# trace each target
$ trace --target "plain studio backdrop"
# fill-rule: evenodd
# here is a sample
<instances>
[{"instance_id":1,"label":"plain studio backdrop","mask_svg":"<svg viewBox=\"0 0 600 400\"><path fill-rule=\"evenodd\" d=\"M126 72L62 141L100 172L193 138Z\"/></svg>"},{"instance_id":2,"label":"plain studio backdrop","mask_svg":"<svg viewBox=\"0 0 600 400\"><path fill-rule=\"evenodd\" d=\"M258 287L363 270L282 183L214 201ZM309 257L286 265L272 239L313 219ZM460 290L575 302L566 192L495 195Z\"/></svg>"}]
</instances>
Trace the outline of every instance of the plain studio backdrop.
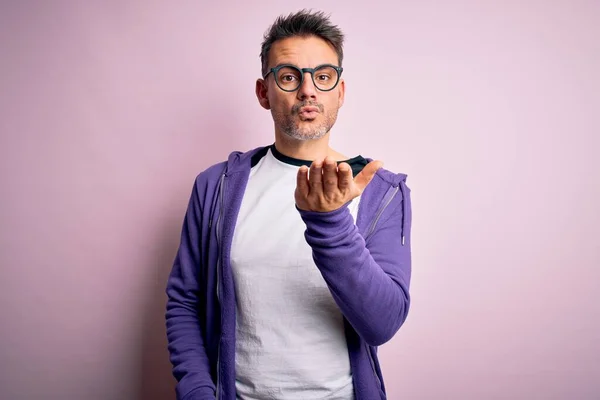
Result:
<instances>
[{"instance_id":1,"label":"plain studio backdrop","mask_svg":"<svg viewBox=\"0 0 600 400\"><path fill-rule=\"evenodd\" d=\"M63 399L108 400L174 399L164 324L165 284L178 244L182 221L195 175L233 150L247 150L274 141L271 114L260 108L254 94L262 35L277 16L304 8L324 9L347 34L344 64L348 95L332 133L332 146L350 156L358 154L383 160L389 169L407 173L413 201L413 268L411 312L397 336L379 349L390 399L600 399L600 228L600 116L600 4L596 1L449 1L391 2L267 1L255 2L161 1L4 1L0 5L0 398L4 400Z\"/></svg>"}]
</instances>

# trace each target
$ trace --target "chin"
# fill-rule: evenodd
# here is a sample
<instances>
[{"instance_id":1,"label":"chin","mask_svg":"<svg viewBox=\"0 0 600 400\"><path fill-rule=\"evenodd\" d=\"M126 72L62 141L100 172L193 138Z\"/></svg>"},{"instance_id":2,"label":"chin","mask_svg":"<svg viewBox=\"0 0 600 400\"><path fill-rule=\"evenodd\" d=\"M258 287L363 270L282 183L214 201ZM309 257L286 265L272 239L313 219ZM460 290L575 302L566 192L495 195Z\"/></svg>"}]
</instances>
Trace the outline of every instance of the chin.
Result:
<instances>
[{"instance_id":1,"label":"chin","mask_svg":"<svg viewBox=\"0 0 600 400\"><path fill-rule=\"evenodd\" d=\"M289 131L285 132L287 136L293 139L301 141L316 140L321 138L325 136L328 132L328 130L324 128L313 127L312 129L303 129L297 125L296 129Z\"/></svg>"}]
</instances>

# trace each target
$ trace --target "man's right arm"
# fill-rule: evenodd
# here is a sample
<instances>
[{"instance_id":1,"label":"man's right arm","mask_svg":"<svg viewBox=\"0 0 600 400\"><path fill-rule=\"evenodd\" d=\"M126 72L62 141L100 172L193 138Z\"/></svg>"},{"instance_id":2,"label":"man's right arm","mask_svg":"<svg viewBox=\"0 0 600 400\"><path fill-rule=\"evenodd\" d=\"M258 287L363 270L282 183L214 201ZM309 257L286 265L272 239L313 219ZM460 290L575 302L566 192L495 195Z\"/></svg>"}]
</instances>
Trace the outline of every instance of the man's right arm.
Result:
<instances>
[{"instance_id":1,"label":"man's right arm","mask_svg":"<svg viewBox=\"0 0 600 400\"><path fill-rule=\"evenodd\" d=\"M192 192L186 213L181 235L180 245L168 281L166 291L168 297L166 315L166 327L170 360L173 366L173 374L177 381L176 391L178 400L202 400L215 399L215 386L210 375L210 363L204 345L201 323L201 317L206 312L198 308L200 285L198 281L201 262L201 230L202 212L198 194L198 187L196 183Z\"/></svg>"}]
</instances>

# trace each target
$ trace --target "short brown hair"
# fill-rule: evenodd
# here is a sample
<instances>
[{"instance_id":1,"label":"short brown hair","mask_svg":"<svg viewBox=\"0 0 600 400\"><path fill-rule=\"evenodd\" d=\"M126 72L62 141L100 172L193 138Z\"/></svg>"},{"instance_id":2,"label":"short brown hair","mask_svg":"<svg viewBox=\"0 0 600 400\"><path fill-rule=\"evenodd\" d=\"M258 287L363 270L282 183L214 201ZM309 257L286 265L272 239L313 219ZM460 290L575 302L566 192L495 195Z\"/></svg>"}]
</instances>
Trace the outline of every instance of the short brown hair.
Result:
<instances>
[{"instance_id":1,"label":"short brown hair","mask_svg":"<svg viewBox=\"0 0 600 400\"><path fill-rule=\"evenodd\" d=\"M344 34L337 26L332 24L327 16L321 11L314 12L306 10L302 10L295 13L292 13L287 16L279 16L266 32L262 43L260 56L261 60L263 77L268 71L268 58L271 47L276 41L291 37L298 36L302 37L315 36L320 38L326 41L334 47L338 57L339 66L342 66Z\"/></svg>"}]
</instances>

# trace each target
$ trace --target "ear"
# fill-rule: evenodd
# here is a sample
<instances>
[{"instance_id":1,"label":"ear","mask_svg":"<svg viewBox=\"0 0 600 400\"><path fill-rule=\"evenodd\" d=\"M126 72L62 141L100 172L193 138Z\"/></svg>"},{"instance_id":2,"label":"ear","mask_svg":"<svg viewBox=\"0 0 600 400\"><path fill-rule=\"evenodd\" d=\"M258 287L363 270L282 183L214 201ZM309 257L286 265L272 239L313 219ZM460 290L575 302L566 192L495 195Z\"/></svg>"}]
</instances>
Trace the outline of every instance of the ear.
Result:
<instances>
[{"instance_id":1,"label":"ear","mask_svg":"<svg viewBox=\"0 0 600 400\"><path fill-rule=\"evenodd\" d=\"M264 79L257 79L256 84L255 92L260 105L266 110L270 110L270 105L268 97L268 90L267 85Z\"/></svg>"},{"instance_id":2,"label":"ear","mask_svg":"<svg viewBox=\"0 0 600 400\"><path fill-rule=\"evenodd\" d=\"M344 104L345 94L345 80L341 79L338 85L339 87L338 103L340 108Z\"/></svg>"}]
</instances>

